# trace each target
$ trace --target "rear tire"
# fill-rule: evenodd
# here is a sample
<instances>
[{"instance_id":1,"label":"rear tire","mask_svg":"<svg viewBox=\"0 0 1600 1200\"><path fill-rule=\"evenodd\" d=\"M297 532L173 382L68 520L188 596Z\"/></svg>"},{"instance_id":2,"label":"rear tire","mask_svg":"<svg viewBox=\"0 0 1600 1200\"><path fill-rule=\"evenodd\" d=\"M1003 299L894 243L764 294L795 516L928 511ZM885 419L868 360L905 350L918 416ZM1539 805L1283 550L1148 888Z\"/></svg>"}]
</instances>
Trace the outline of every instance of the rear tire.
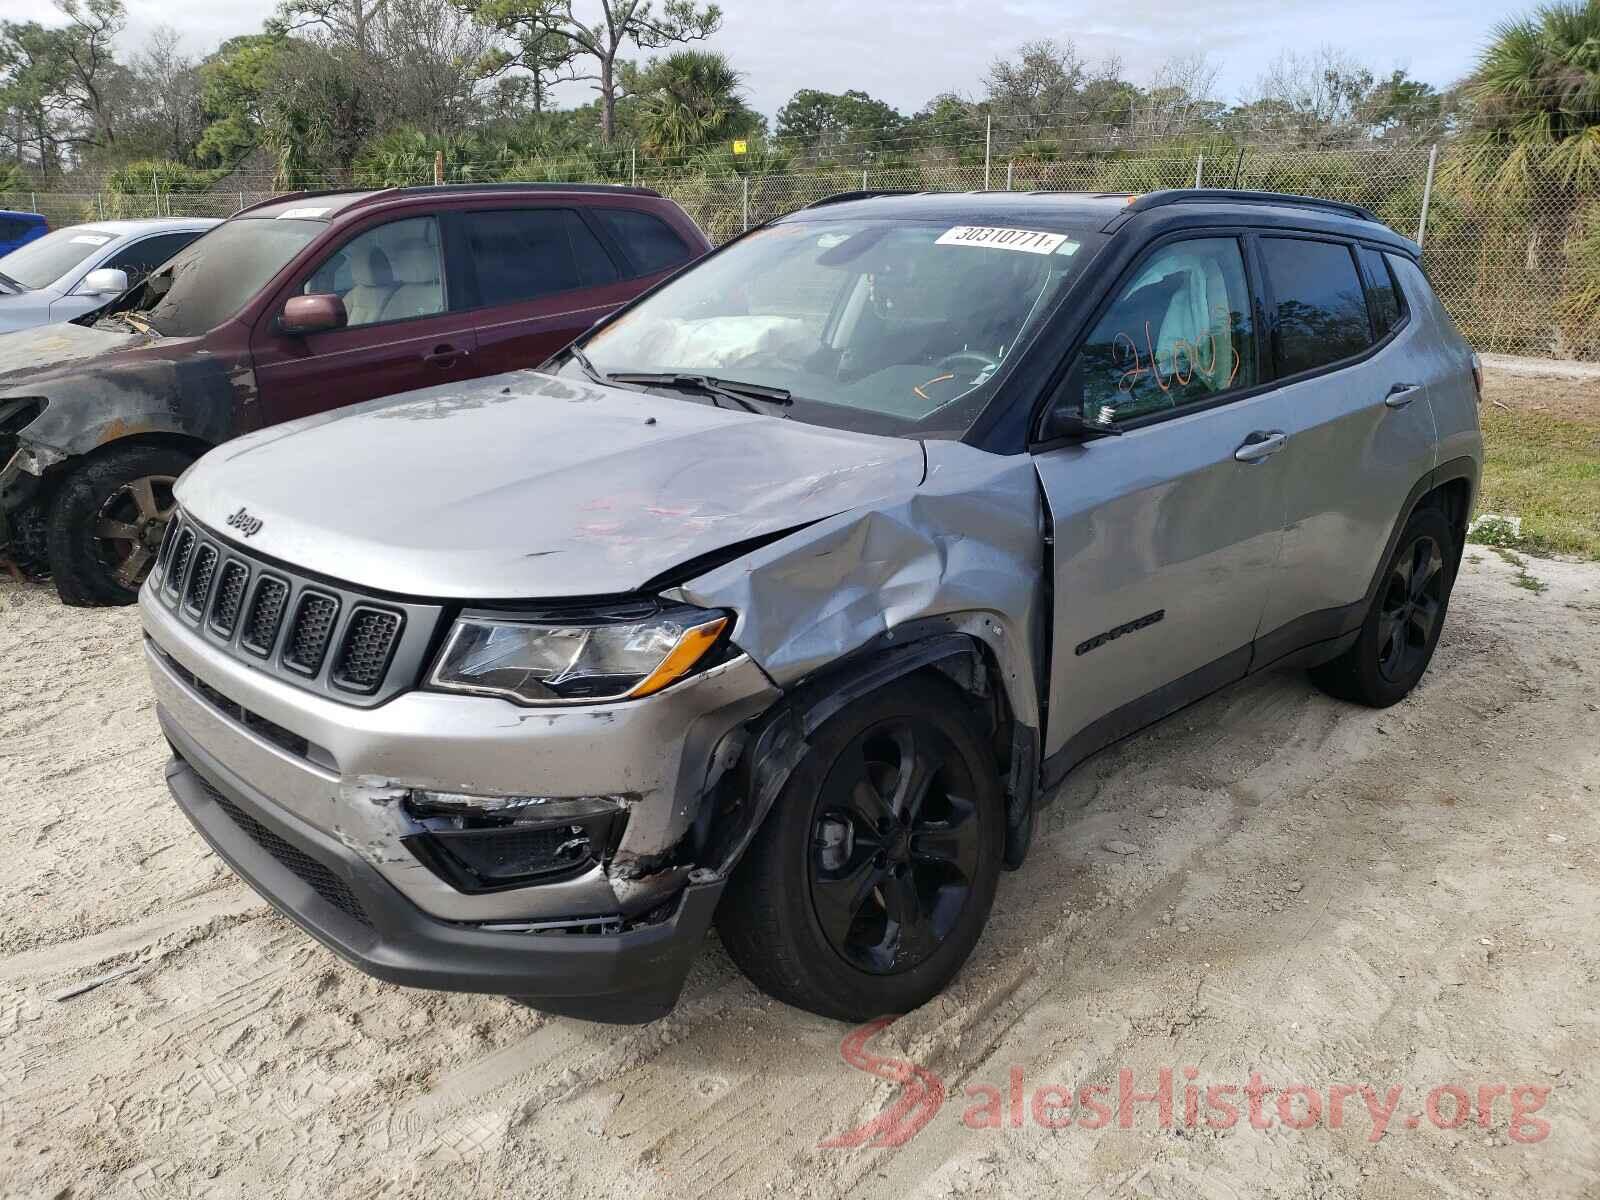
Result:
<instances>
[{"instance_id":1,"label":"rear tire","mask_svg":"<svg viewBox=\"0 0 1600 1200\"><path fill-rule=\"evenodd\" d=\"M1320 689L1337 698L1378 708L1391 706L1409 694L1426 672L1443 628L1458 561L1452 526L1444 514L1434 507L1414 511L1402 531L1356 641L1343 655L1310 671L1311 679Z\"/></svg>"},{"instance_id":2,"label":"rear tire","mask_svg":"<svg viewBox=\"0 0 1600 1200\"><path fill-rule=\"evenodd\" d=\"M50 569L60 599L67 605L85 607L132 604L137 598L138 587L153 564L173 506L172 485L196 456L168 446L135 445L113 448L81 463L67 475L55 492L47 520L46 543Z\"/></svg>"},{"instance_id":3,"label":"rear tire","mask_svg":"<svg viewBox=\"0 0 1600 1200\"><path fill-rule=\"evenodd\" d=\"M919 678L890 685L845 707L819 729L734 874L718 909L717 926L730 955L757 987L790 1004L831 1018L858 1021L917 1008L939 993L959 971L980 936L994 899L1005 843L1005 798L996 764L965 695L939 680Z\"/></svg>"}]
</instances>

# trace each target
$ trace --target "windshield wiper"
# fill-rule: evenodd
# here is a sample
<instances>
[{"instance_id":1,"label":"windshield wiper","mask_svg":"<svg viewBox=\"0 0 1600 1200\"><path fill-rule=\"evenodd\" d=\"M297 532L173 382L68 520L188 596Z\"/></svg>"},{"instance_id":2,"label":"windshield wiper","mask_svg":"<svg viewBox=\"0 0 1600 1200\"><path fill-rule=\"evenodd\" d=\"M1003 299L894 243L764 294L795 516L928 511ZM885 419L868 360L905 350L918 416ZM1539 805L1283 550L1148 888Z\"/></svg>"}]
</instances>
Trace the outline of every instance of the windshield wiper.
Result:
<instances>
[{"instance_id":1,"label":"windshield wiper","mask_svg":"<svg viewBox=\"0 0 1600 1200\"><path fill-rule=\"evenodd\" d=\"M568 346L566 351L592 381L605 385L609 381L594 365L582 349L575 344Z\"/></svg>"},{"instance_id":2,"label":"windshield wiper","mask_svg":"<svg viewBox=\"0 0 1600 1200\"><path fill-rule=\"evenodd\" d=\"M615 383L670 387L700 391L712 397L714 402L719 397L731 400L750 412L761 411L749 402L753 399L780 406L790 406L794 399L788 390L764 385L722 379L705 375L689 373L646 373L620 372L607 375L606 379Z\"/></svg>"}]
</instances>

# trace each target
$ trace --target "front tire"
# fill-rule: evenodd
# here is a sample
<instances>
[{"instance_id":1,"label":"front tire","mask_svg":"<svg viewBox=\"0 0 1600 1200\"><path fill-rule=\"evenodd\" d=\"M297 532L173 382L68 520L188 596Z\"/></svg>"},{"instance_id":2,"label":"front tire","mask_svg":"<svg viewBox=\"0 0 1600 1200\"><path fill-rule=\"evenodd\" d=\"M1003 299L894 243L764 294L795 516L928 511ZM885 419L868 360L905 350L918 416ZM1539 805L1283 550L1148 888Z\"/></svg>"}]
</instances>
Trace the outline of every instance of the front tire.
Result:
<instances>
[{"instance_id":1,"label":"front tire","mask_svg":"<svg viewBox=\"0 0 1600 1200\"><path fill-rule=\"evenodd\" d=\"M959 971L981 934L995 895L1005 842L1005 800L995 761L966 696L940 679L919 677L894 684L845 707L819 729L736 871L719 907L716 924L734 962L764 991L790 1004L829 1017L854 1021L913 1010L939 993Z\"/></svg>"},{"instance_id":2,"label":"front tire","mask_svg":"<svg viewBox=\"0 0 1600 1200\"><path fill-rule=\"evenodd\" d=\"M1320 689L1338 698L1378 708L1391 706L1409 694L1427 670L1444 624L1458 559L1452 527L1443 513L1433 507L1414 511L1402 531L1356 642L1341 656L1310 671L1311 679Z\"/></svg>"},{"instance_id":3,"label":"front tire","mask_svg":"<svg viewBox=\"0 0 1600 1200\"><path fill-rule=\"evenodd\" d=\"M112 448L79 464L57 487L47 520L46 545L51 572L59 596L66 605L85 607L131 604L136 600L138 589L153 564L174 503L172 489L179 475L194 461L194 455L174 447L136 445Z\"/></svg>"}]
</instances>

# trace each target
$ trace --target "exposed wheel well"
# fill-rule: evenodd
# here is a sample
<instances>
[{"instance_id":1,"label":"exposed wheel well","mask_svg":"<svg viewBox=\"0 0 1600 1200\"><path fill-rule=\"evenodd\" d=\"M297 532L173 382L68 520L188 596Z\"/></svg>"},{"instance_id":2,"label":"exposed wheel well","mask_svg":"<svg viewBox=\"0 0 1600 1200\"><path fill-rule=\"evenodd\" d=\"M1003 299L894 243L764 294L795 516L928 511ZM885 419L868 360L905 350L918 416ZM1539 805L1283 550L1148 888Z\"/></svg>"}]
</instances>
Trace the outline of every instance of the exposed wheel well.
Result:
<instances>
[{"instance_id":1,"label":"exposed wheel well","mask_svg":"<svg viewBox=\"0 0 1600 1200\"><path fill-rule=\"evenodd\" d=\"M69 467L74 464L92 459L108 452L134 446L156 446L182 450L198 457L213 448L211 444L199 438L179 433L150 432L131 435L103 443L85 455L69 460L63 465Z\"/></svg>"},{"instance_id":2,"label":"exposed wheel well","mask_svg":"<svg viewBox=\"0 0 1600 1200\"><path fill-rule=\"evenodd\" d=\"M49 505L53 493L63 478L84 465L109 453L136 446L145 446L177 449L193 455L196 459L213 448L212 444L194 436L165 432L149 432L130 435L105 442L85 454L70 456L50 469L40 482L31 502L43 509Z\"/></svg>"},{"instance_id":3,"label":"exposed wheel well","mask_svg":"<svg viewBox=\"0 0 1600 1200\"><path fill-rule=\"evenodd\" d=\"M1454 535L1458 561L1464 549L1469 521L1472 497L1470 481L1463 477L1447 481L1423 496L1418 503L1417 508L1431 507L1441 511L1449 522Z\"/></svg>"}]
</instances>

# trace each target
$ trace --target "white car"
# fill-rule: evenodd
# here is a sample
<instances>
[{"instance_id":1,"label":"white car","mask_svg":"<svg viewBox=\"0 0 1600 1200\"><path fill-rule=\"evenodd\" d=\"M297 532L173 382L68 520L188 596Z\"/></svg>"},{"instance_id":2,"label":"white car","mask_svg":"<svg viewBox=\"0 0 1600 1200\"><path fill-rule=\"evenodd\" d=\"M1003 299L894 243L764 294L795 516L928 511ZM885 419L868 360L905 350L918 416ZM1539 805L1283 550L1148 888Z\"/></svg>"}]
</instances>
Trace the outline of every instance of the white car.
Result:
<instances>
[{"instance_id":1,"label":"white car","mask_svg":"<svg viewBox=\"0 0 1600 1200\"><path fill-rule=\"evenodd\" d=\"M73 319L95 309L141 280L155 268L221 221L211 218L108 220L63 228L26 244L0 258L0 334Z\"/></svg>"}]
</instances>

